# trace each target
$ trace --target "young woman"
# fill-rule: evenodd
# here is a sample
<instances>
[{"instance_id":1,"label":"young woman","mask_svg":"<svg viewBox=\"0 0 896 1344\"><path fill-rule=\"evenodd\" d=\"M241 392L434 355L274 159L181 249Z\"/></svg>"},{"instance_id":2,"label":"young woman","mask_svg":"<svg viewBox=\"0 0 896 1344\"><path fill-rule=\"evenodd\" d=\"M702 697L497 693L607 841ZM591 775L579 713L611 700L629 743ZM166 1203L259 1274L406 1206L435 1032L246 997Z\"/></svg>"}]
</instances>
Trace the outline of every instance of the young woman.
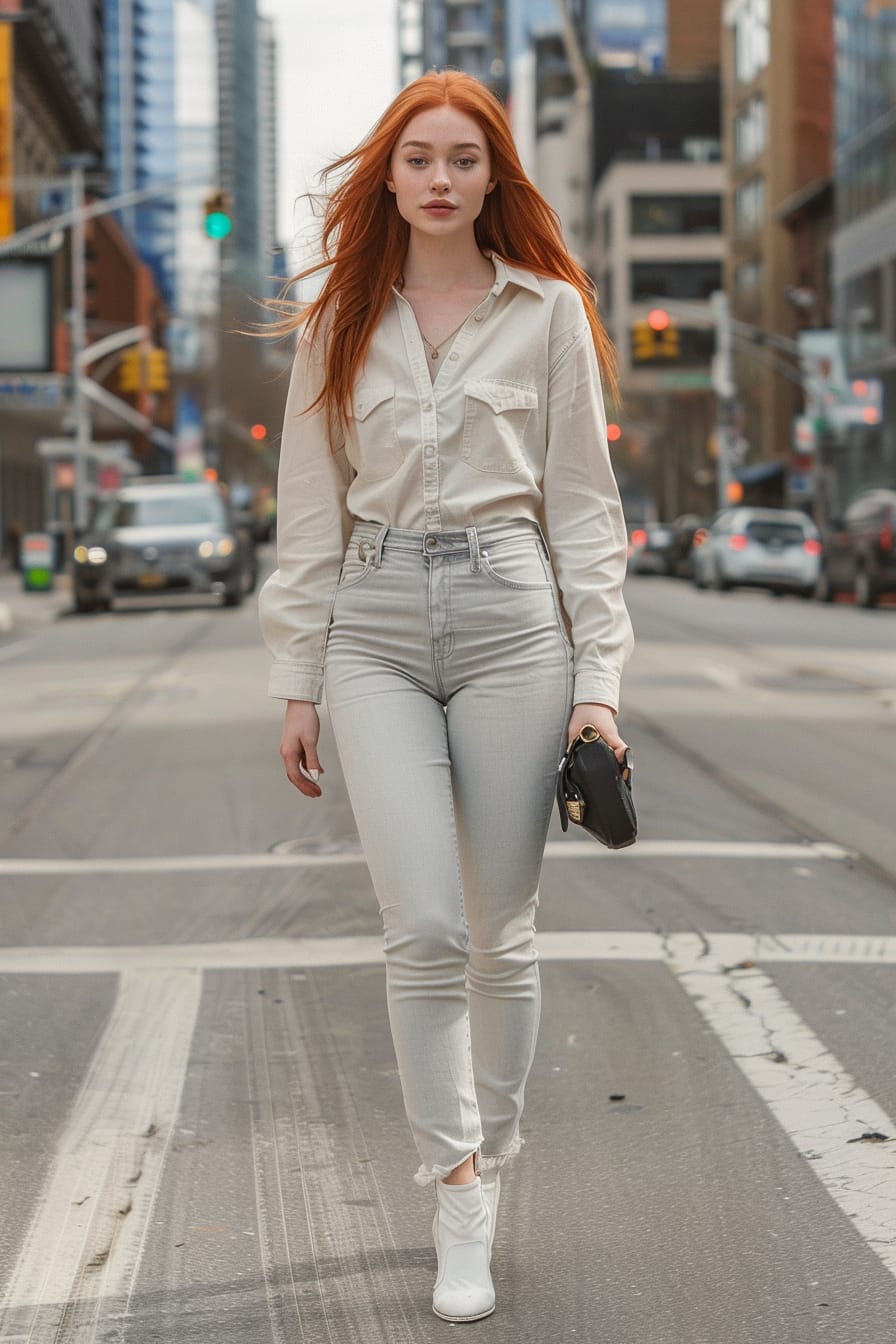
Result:
<instances>
[{"instance_id":1,"label":"young woman","mask_svg":"<svg viewBox=\"0 0 896 1344\"><path fill-rule=\"evenodd\" d=\"M432 1307L445 1320L474 1320L495 1310L489 1263L503 1166L519 1149L524 1089L534 1050L541 1005L533 920L558 763L569 741L590 722L621 756L626 748L615 726L620 672L633 638L622 596L627 537L608 452L599 365L614 386L612 349L596 313L590 282L563 245L553 212L524 174L501 105L471 76L428 73L401 91L363 145L332 166L344 174L328 202L323 235L328 276L319 297L302 312L281 448L278 507L278 565L259 598L263 633L274 657L269 693L287 701L280 753L289 779L305 797L321 797L318 710L324 691L342 768L384 924L388 1009L407 1115L421 1161L415 1180L435 1186L438 1272Z\"/></svg>"}]
</instances>

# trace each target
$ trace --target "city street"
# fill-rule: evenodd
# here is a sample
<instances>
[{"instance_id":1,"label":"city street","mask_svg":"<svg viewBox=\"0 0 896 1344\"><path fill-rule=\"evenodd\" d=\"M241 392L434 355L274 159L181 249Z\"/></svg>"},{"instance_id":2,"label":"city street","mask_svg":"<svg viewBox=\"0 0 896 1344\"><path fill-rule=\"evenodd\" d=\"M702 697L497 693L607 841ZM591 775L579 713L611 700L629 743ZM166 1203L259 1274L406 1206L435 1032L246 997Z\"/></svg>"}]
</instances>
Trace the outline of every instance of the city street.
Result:
<instances>
[{"instance_id":1,"label":"city street","mask_svg":"<svg viewBox=\"0 0 896 1344\"><path fill-rule=\"evenodd\" d=\"M386 1016L376 908L324 716L324 800L310 804L286 784L278 757L280 706L264 697L267 668L252 598L238 611L175 603L78 619L56 598L57 619L24 618L0 643L2 1113L1 1340L49 1341L426 1344L452 1334L432 1313L432 1193L417 1188ZM896 747L896 610L871 612L749 593L701 593L679 581L632 577L626 586L639 643L625 685L623 729L633 748L641 840L617 855L553 822L541 887L542 1031L528 1096L524 1151L506 1179L493 1261L499 1310L475 1330L491 1340L639 1344L878 1344L891 1337L896 1306L896 1076L896 838L892 820Z\"/></svg>"}]
</instances>

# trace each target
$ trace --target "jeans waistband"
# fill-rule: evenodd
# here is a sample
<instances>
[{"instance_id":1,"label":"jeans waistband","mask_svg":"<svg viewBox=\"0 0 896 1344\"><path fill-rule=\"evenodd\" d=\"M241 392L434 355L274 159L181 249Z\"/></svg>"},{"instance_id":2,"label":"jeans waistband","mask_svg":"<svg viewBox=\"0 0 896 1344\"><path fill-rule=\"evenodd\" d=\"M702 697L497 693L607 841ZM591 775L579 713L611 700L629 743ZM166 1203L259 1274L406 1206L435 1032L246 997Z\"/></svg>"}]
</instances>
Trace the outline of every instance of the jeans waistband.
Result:
<instances>
[{"instance_id":1,"label":"jeans waistband","mask_svg":"<svg viewBox=\"0 0 896 1344\"><path fill-rule=\"evenodd\" d=\"M395 528L359 519L354 524L349 545L358 546L359 555L363 560L370 556L376 566L380 563L383 551L394 550L415 552L427 558L452 554L465 554L470 556L474 569L478 569L481 550L487 545L522 537L539 537L547 550L542 530L537 522L522 518L505 523L479 527L471 526L464 529L437 531L421 531Z\"/></svg>"}]
</instances>

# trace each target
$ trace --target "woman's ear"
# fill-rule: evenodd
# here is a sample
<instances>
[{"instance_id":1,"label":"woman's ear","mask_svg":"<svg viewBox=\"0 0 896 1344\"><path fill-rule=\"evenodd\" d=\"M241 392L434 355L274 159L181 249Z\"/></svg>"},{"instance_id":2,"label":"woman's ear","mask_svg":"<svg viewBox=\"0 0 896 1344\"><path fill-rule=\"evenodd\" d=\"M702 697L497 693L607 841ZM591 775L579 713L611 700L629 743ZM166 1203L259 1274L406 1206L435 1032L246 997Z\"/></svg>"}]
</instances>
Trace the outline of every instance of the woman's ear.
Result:
<instances>
[{"instance_id":1,"label":"woman's ear","mask_svg":"<svg viewBox=\"0 0 896 1344\"><path fill-rule=\"evenodd\" d=\"M487 185L486 194L490 194L495 188L498 184L496 179L490 179Z\"/></svg>"},{"instance_id":2,"label":"woman's ear","mask_svg":"<svg viewBox=\"0 0 896 1344\"><path fill-rule=\"evenodd\" d=\"M393 193L395 192L395 186L393 181L388 178L385 180L385 184L388 190Z\"/></svg>"}]
</instances>

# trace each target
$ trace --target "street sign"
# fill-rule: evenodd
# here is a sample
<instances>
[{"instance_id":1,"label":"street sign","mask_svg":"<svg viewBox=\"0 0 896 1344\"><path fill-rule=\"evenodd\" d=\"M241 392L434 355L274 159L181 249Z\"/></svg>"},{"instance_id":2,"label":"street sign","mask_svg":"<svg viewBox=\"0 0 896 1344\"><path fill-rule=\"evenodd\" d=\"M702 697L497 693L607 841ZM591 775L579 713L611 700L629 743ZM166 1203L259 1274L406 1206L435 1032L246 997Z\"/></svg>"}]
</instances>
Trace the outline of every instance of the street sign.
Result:
<instances>
[{"instance_id":1,"label":"street sign","mask_svg":"<svg viewBox=\"0 0 896 1344\"><path fill-rule=\"evenodd\" d=\"M61 407L65 400L67 377L61 374L5 375L0 373L0 410L11 410Z\"/></svg>"},{"instance_id":2,"label":"street sign","mask_svg":"<svg viewBox=\"0 0 896 1344\"><path fill-rule=\"evenodd\" d=\"M684 389L707 390L711 388L711 378L708 372L701 370L662 371L657 374L658 386L667 389Z\"/></svg>"},{"instance_id":3,"label":"street sign","mask_svg":"<svg viewBox=\"0 0 896 1344\"><path fill-rule=\"evenodd\" d=\"M25 533L20 542L20 565L24 591L47 591L53 588L54 560L54 538L48 533Z\"/></svg>"}]
</instances>

